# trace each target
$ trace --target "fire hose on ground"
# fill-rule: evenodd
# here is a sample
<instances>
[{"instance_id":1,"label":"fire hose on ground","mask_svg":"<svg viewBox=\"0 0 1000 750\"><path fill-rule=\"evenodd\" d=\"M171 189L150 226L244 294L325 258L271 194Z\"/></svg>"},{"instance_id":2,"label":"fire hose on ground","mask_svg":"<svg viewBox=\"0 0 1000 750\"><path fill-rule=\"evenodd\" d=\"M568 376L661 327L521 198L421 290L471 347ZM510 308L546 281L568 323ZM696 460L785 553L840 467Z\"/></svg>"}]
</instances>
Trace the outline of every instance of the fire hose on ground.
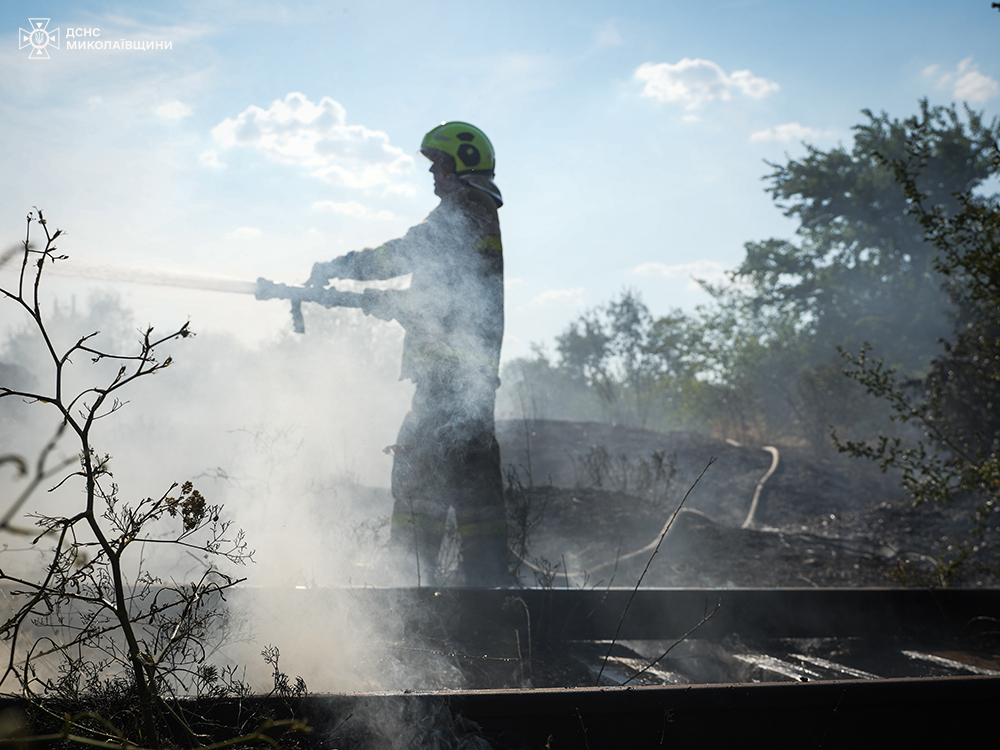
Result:
<instances>
[{"instance_id":1,"label":"fire hose on ground","mask_svg":"<svg viewBox=\"0 0 1000 750\"><path fill-rule=\"evenodd\" d=\"M741 526L741 529L751 529L754 524L754 517L759 506L759 502L765 483L775 472L779 463L779 450L773 446L765 446L761 447L771 455L771 463L769 468L757 483L746 518ZM609 561L587 569L589 573L595 573L601 570L615 566L627 560L640 555L651 553L657 546L677 517L678 513L674 512L669 518L664 526L652 541L648 544L624 555L620 555L613 561ZM526 561L521 561L534 569L537 568ZM730 440L730 444L739 447L740 444ZM699 512L690 510L686 512Z\"/></svg>"}]
</instances>

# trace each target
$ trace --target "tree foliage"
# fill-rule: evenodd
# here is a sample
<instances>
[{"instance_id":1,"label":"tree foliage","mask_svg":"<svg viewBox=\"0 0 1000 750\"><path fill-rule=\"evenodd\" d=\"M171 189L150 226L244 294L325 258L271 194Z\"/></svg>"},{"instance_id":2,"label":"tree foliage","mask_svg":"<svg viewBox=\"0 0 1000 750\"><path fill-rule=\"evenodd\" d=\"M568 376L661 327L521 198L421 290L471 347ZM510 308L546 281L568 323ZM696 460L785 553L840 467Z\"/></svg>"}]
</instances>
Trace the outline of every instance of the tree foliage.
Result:
<instances>
[{"instance_id":1,"label":"tree foliage","mask_svg":"<svg viewBox=\"0 0 1000 750\"><path fill-rule=\"evenodd\" d=\"M770 165L766 188L780 208L799 223L795 238L747 242L745 258L724 283L704 286L714 300L689 316L676 311L658 320L634 291L584 313L557 338L555 362L542 355L517 363L519 383L545 384L550 414L558 394L571 394L572 409L561 416L599 416L614 421L672 429L698 426L741 441L803 442L818 450L830 450L829 429L834 424L846 439L860 439L886 428L891 409L844 378L837 346L857 352L865 341L902 377L922 379L934 371L953 382L946 395L968 415L994 402L975 373L972 340L982 332L951 335L960 318L967 325L984 312L976 292L964 293L967 271L959 264L941 262L949 251L910 207L913 197L893 166L900 160L919 159L919 170L911 170L912 190L917 191L926 214L963 221L947 231L978 232L974 204L955 196L971 195L1000 170L990 156L1000 125L967 108L933 107L923 100L916 115L902 120L866 110L850 145L823 150L808 145L804 157ZM939 361L942 338L951 341L950 369L945 373Z\"/></svg>"},{"instance_id":2,"label":"tree foliage","mask_svg":"<svg viewBox=\"0 0 1000 750\"><path fill-rule=\"evenodd\" d=\"M799 222L796 241L776 239L747 243L745 259L724 285L706 286L716 304L701 311L703 356L722 387L737 435L804 440L818 450L828 445L829 425L836 425L846 436L871 434L884 427L890 411L886 403L874 402L842 378L837 346L855 350L868 341L893 368L908 377L925 377L966 300L948 288L948 268L939 261L945 249L928 239L920 216L910 211L911 189L919 192L924 206L941 217L956 216L963 204L955 195L968 195L998 171L990 152L1000 127L967 108L961 116L954 107L930 107L924 100L917 115L901 121L866 111L867 122L856 126L853 147L822 151L810 145L804 158L773 167L767 178L771 195L786 214ZM909 155L917 138L920 142L920 170L912 172L912 187L899 180L893 164Z\"/></svg>"},{"instance_id":3,"label":"tree foliage","mask_svg":"<svg viewBox=\"0 0 1000 750\"><path fill-rule=\"evenodd\" d=\"M665 336L669 337L669 323L654 321L647 307L635 292L625 290L617 300L589 311L574 322L556 340L561 367L573 377L584 382L596 392L612 417L616 421L645 426L659 385L666 377L676 374L678 362L672 360L673 350L666 345Z\"/></svg>"},{"instance_id":4,"label":"tree foliage","mask_svg":"<svg viewBox=\"0 0 1000 750\"><path fill-rule=\"evenodd\" d=\"M1000 502L1000 319L1000 203L996 196L977 196L969 190L954 196L957 209L951 214L924 191L921 177L934 147L932 130L921 122L912 132L903 156L887 156L884 160L905 192L909 214L919 223L929 246L935 248L934 270L945 279L944 287L954 304L954 329L943 354L934 359L923 380L901 377L880 359L871 359L867 343L857 355L842 352L847 364L846 374L893 408L893 420L918 426L921 436L915 441L884 435L873 441L838 440L839 450L878 462L883 469L899 469L903 486L917 503L932 501L947 503L969 500L974 504L972 538L950 542L938 558L941 581L946 583L959 564L978 551L983 534ZM990 157L994 169L1000 168L1000 150L994 140Z\"/></svg>"},{"instance_id":5,"label":"tree foliage","mask_svg":"<svg viewBox=\"0 0 1000 750\"><path fill-rule=\"evenodd\" d=\"M922 142L921 171L912 177L926 204L952 215L958 207L955 195L970 193L996 171L989 152L1000 128L997 121L985 124L981 115L966 108L963 118L953 107L930 107L925 99L918 115L900 121L865 110L868 122L856 126L852 150L839 147L825 152L808 145L805 158L772 165L768 191L786 215L799 221L798 242L774 239L746 244L746 258L736 271L736 278L749 286L756 307L772 306L796 316L807 327L815 344L810 355L815 361L831 358L832 344L856 348L863 341L870 341L892 362L910 371L922 370L937 351L936 340L948 334L948 297L942 289L937 247L926 242L919 218L908 211L908 198L888 162L904 158L917 133Z\"/></svg>"}]
</instances>

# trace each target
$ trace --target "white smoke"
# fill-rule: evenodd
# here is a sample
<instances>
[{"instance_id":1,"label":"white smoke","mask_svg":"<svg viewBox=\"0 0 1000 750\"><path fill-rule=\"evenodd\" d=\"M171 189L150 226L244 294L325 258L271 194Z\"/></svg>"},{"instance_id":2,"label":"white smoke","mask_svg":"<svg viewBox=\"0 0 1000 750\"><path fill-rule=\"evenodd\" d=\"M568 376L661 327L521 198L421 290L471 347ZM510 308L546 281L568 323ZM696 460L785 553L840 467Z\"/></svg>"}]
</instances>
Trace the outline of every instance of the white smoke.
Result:
<instances>
[{"instance_id":1,"label":"white smoke","mask_svg":"<svg viewBox=\"0 0 1000 750\"><path fill-rule=\"evenodd\" d=\"M164 344L157 359L173 358L171 366L121 392L126 405L96 425L92 441L99 452L112 455L110 467L124 503L162 495L173 483L191 480L211 504L223 503L226 516L245 531L256 562L225 571L247 580L257 593L234 598L247 606L253 641L229 645L216 654L216 660L245 665L256 688L267 690L269 672L258 655L263 646L274 643L282 650L282 668L304 677L311 690L351 690L370 686L373 641L366 622L338 623L332 613L282 602L275 593L389 583L381 566L392 503L388 487L392 460L382 449L393 443L412 394L412 384L398 379L402 331L398 325L369 319L356 310L327 310L305 303L305 336L282 330L254 350L225 335L201 335ZM114 297L97 296L82 310L48 301L50 328L58 351L72 345L80 336L100 331L88 344L103 351L136 353L139 325ZM48 393L53 386L52 366L38 336L16 316L8 299L3 312L12 329L0 347L2 384ZM0 454L15 453L32 462L58 423L58 415L44 404L0 399ZM206 562L170 545L149 545L142 550L143 564L165 582L193 580ZM81 486L75 479L48 493L55 479L36 493L22 511L66 514L79 509ZM109 383L119 364L78 353L67 367L67 385L76 389ZM37 569L42 557L24 538L2 533L5 571ZM0 492L7 503L25 482L5 466L0 469ZM57 453L71 458L79 447L67 438ZM159 323L155 331L163 335L174 329ZM367 668L356 660L366 650ZM19 526L31 528L31 519L20 519Z\"/></svg>"}]
</instances>

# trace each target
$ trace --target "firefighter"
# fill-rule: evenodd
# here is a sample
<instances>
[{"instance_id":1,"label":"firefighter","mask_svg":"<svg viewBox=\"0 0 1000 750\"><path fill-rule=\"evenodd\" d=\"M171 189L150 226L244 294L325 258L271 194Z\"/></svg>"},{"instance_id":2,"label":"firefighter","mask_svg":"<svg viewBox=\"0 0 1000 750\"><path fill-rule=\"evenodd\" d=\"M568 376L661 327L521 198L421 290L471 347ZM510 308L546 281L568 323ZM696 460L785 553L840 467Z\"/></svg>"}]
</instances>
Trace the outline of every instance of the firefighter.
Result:
<instances>
[{"instance_id":1,"label":"firefighter","mask_svg":"<svg viewBox=\"0 0 1000 750\"><path fill-rule=\"evenodd\" d=\"M439 580L438 557L449 509L454 509L461 541L459 568L467 585L504 585L508 581L506 531L500 452L495 435L494 412L503 324L503 257L497 209L503 205L500 192L494 182L495 157L491 142L481 130L465 122L445 122L425 134L420 152L429 159L439 206L401 238L314 265L308 284L323 286L332 278L363 280L387 279L412 274L407 290L365 290L362 308L366 314L399 322L405 330L401 377L412 380L416 387L410 412L406 415L393 450L392 491L394 501L390 545L399 559L417 568L418 582L436 584Z\"/></svg>"}]
</instances>

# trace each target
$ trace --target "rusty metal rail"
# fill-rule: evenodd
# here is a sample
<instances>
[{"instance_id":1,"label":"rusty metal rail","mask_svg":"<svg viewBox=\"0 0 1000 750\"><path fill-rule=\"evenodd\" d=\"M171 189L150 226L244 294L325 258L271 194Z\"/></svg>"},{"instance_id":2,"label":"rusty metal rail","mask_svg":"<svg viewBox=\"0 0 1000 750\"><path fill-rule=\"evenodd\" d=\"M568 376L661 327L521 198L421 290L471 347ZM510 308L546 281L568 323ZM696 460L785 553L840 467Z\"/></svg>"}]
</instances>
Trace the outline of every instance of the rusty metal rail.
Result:
<instances>
[{"instance_id":1,"label":"rusty metal rail","mask_svg":"<svg viewBox=\"0 0 1000 750\"><path fill-rule=\"evenodd\" d=\"M306 718L313 730L299 741L311 747L362 750L414 747L495 748L516 749L553 748L568 749L751 746L817 748L953 747L981 745L1000 719L1000 677L950 677L917 679L621 688L594 688L337 695L314 695L297 699L251 697L236 701L190 701L184 707L204 718L205 727L236 726L249 714ZM18 702L0 698L0 712Z\"/></svg>"},{"instance_id":2,"label":"rusty metal rail","mask_svg":"<svg viewBox=\"0 0 1000 750\"><path fill-rule=\"evenodd\" d=\"M212 726L232 726L249 711L307 718L314 729L307 742L315 747L360 748L407 747L584 748L690 746L741 746L842 747L959 746L979 741L1000 718L1000 642L994 634L1000 614L1000 590L852 589L653 589L649 590L311 589L278 592L249 588L231 592L229 606L265 612L269 598L280 592L280 613L301 628L303 611L338 612L341 617L376 618L395 623L395 634L410 643L441 631L467 646L508 650L505 670L521 660L520 645L531 641L544 658L576 662L580 674L601 675L602 685L528 689L415 691L345 695L312 695L297 699L244 698L238 701L192 701L189 707ZM722 601L718 611L666 659L638 673ZM608 648L616 632L619 643Z\"/></svg>"},{"instance_id":3,"label":"rusty metal rail","mask_svg":"<svg viewBox=\"0 0 1000 750\"><path fill-rule=\"evenodd\" d=\"M276 718L305 717L313 728L307 742L313 747L365 750L412 747L533 749L550 748L590 750L600 748L723 747L752 746L811 748L957 747L979 745L1000 717L1000 678L985 677L919 679L620 688L593 688L336 695L316 695L294 700L254 699L189 706L193 712L221 726L229 725L248 712L268 713Z\"/></svg>"},{"instance_id":4,"label":"rusty metal rail","mask_svg":"<svg viewBox=\"0 0 1000 750\"><path fill-rule=\"evenodd\" d=\"M620 625L619 639L678 639L721 601L719 611L697 631L700 638L712 638L735 632L796 638L869 636L876 633L909 635L925 633L948 637L996 627L996 623L977 625L982 617L1000 617L1000 589L803 588L799 589L658 589L630 590L425 588L421 589L305 589L293 591L285 606L294 609L296 598L313 608L354 609L390 613L401 618L411 632L430 616L448 618L459 633L471 633L527 627L522 608L509 606L508 601L518 598L529 611L533 637L538 640L608 640ZM233 603L267 597L267 590L249 588L232 593Z\"/></svg>"},{"instance_id":5,"label":"rusty metal rail","mask_svg":"<svg viewBox=\"0 0 1000 750\"><path fill-rule=\"evenodd\" d=\"M342 718L357 713L359 702L366 702L365 715L410 716L419 724L420 718L449 716L475 723L480 736L498 747L555 748L737 747L757 738L770 747L876 747L927 746L940 737L943 746L959 747L965 741L981 741L983 730L1000 719L1000 678L972 677L830 682L713 685L707 686L525 690L375 696L329 699L344 701L332 714ZM318 696L302 706L302 714L330 717L333 704ZM340 734L349 739L349 722L341 725Z\"/></svg>"}]
</instances>

